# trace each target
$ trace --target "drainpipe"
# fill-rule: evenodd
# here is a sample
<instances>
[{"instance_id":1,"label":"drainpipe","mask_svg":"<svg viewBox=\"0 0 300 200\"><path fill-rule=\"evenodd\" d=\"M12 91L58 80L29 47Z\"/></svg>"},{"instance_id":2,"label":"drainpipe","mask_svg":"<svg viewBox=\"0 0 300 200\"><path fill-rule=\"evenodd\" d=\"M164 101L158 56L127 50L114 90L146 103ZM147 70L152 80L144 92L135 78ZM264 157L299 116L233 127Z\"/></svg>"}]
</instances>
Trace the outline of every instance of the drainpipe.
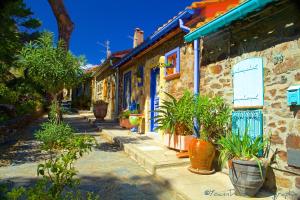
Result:
<instances>
[{"instance_id":1,"label":"drainpipe","mask_svg":"<svg viewBox=\"0 0 300 200\"><path fill-rule=\"evenodd\" d=\"M117 68L116 73L116 81L115 96L115 109L116 107L115 113L117 117L119 114L119 68Z\"/></svg>"},{"instance_id":2,"label":"drainpipe","mask_svg":"<svg viewBox=\"0 0 300 200\"><path fill-rule=\"evenodd\" d=\"M201 54L199 53L201 49L199 49L199 39L195 39L197 40L194 40L194 93L195 95L199 95L200 91L199 87L200 75L200 62L199 62ZM200 137L200 130L199 125L194 117L194 136L198 138Z\"/></svg>"},{"instance_id":3,"label":"drainpipe","mask_svg":"<svg viewBox=\"0 0 300 200\"><path fill-rule=\"evenodd\" d=\"M182 19L179 19L179 26L181 30L182 28L182 31L186 32L184 33L189 33L190 32L190 28L184 25L184 24Z\"/></svg>"}]
</instances>

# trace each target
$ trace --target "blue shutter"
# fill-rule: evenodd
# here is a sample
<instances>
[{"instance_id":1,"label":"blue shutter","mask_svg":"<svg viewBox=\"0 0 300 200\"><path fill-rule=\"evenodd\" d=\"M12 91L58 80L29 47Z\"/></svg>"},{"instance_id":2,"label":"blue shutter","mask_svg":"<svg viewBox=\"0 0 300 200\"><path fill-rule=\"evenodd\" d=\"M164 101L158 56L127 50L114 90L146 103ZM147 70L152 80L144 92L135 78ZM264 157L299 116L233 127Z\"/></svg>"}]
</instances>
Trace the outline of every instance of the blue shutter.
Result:
<instances>
[{"instance_id":1,"label":"blue shutter","mask_svg":"<svg viewBox=\"0 0 300 200\"><path fill-rule=\"evenodd\" d=\"M263 115L261 110L245 110L243 111L234 111L232 114L232 129L233 133L237 133L244 134L246 129L248 129L247 135L248 134L253 138L264 135L263 134Z\"/></svg>"},{"instance_id":2,"label":"blue shutter","mask_svg":"<svg viewBox=\"0 0 300 200\"><path fill-rule=\"evenodd\" d=\"M232 74L233 78L233 87L234 97L233 99L234 107L246 107L263 106L264 99L263 94L263 62L262 58L251 58L242 61L236 64L233 68Z\"/></svg>"}]
</instances>

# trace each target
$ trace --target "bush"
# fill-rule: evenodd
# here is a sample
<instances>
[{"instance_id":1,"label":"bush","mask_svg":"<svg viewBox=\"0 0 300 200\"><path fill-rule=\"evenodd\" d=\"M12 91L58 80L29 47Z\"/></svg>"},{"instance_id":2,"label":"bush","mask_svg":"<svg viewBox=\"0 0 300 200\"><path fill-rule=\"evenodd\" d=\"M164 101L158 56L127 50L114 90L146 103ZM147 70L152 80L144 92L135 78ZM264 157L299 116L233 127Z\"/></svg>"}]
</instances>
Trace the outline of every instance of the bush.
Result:
<instances>
[{"instance_id":1,"label":"bush","mask_svg":"<svg viewBox=\"0 0 300 200\"><path fill-rule=\"evenodd\" d=\"M21 115L28 114L35 112L36 108L38 104L38 102L30 99L26 101L19 105L17 105L17 115Z\"/></svg>"},{"instance_id":2,"label":"bush","mask_svg":"<svg viewBox=\"0 0 300 200\"><path fill-rule=\"evenodd\" d=\"M122 111L119 117L121 119L128 119L131 113L130 110L125 110L123 111Z\"/></svg>"},{"instance_id":3,"label":"bush","mask_svg":"<svg viewBox=\"0 0 300 200\"><path fill-rule=\"evenodd\" d=\"M160 107L159 106L159 110L153 111L158 114L154 119L158 125L157 129L168 131L172 134L178 132L178 134L187 135L191 135L193 132L193 101L193 96L190 91L185 91L184 95L180 98L178 100L174 97L171 95L167 93L166 94L169 98L169 100L163 100ZM180 130L181 131L176 131L176 130Z\"/></svg>"},{"instance_id":4,"label":"bush","mask_svg":"<svg viewBox=\"0 0 300 200\"><path fill-rule=\"evenodd\" d=\"M94 138L92 136L84 135L76 135L71 127L63 122L57 123L50 121L42 124L42 129L35 133L37 139L42 142L42 150L46 151L50 154L50 158L43 163L39 164L37 170L38 176L42 176L42 179L38 180L36 184L32 187L26 188L21 187L10 190L2 186L2 194L0 195L1 199L14 200L24 199L33 200L62 200L66 199L75 200L81 200L88 199L90 200L99 199L99 197L89 192L87 194L83 194L76 188L80 184L80 180L75 178L77 171L73 163L79 158L83 156L84 153L91 151L92 147L96 143Z\"/></svg>"},{"instance_id":5,"label":"bush","mask_svg":"<svg viewBox=\"0 0 300 200\"><path fill-rule=\"evenodd\" d=\"M196 96L195 101L194 108L193 106L194 113L195 119L196 117L197 122L201 127L201 139L209 141L214 142L222 135L223 135L228 131L231 118L231 111L229 107L222 98L217 96L212 98L208 96Z\"/></svg>"},{"instance_id":6,"label":"bush","mask_svg":"<svg viewBox=\"0 0 300 200\"><path fill-rule=\"evenodd\" d=\"M43 150L60 149L64 149L68 143L69 141L74 135L72 128L68 125L64 123L56 124L58 123L49 122L43 123L41 126L41 130L35 133L35 135L36 139L42 142L42 148Z\"/></svg>"}]
</instances>

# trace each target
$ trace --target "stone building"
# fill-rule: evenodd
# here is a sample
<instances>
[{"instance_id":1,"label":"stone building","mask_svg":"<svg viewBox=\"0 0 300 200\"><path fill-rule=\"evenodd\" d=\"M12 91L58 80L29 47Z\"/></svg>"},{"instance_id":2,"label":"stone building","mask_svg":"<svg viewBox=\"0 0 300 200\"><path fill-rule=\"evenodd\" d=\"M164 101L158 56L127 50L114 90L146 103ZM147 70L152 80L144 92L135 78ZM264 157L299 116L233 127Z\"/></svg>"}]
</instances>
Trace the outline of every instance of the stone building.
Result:
<instances>
[{"instance_id":1,"label":"stone building","mask_svg":"<svg viewBox=\"0 0 300 200\"><path fill-rule=\"evenodd\" d=\"M193 46L190 44L185 44L183 38L185 32L190 30L185 27L199 21L199 17L193 9L186 9L170 20L144 41L143 38L143 33L140 29L136 29L134 39L139 42L134 42L134 48L131 52L118 62L115 66L119 71L119 110L126 110L132 102L136 102L139 106L139 110L144 116L145 120L141 127L149 136L158 137L158 133L155 133L155 123L152 119L154 115L152 111L157 109L166 92L171 94L177 97L181 96L184 90L193 90ZM170 68L161 67L162 62L170 64Z\"/></svg>"},{"instance_id":2,"label":"stone building","mask_svg":"<svg viewBox=\"0 0 300 200\"><path fill-rule=\"evenodd\" d=\"M91 82L92 93L91 96L91 102L96 102L94 101L102 100L108 103L108 107L107 114L105 118L105 119L110 120L115 120L117 119L119 114L118 105L118 86L117 88L118 82L118 71L111 66L118 61L127 54L130 50L123 50L125 51L121 51L115 52L108 56L108 58L99 66L98 66L96 71L93 75Z\"/></svg>"},{"instance_id":3,"label":"stone building","mask_svg":"<svg viewBox=\"0 0 300 200\"><path fill-rule=\"evenodd\" d=\"M271 148L268 156L275 158L275 163L271 165L272 169L267 178L266 185L269 190L290 190L300 195L300 106L288 106L287 91L289 87L295 85L296 87L300 85L300 9L298 1L287 0L275 1L269 0L253 1L249 0L238 4L225 12L217 14L193 27L191 32L185 36L185 41L189 43L193 42L200 50L199 55L195 54L195 61L199 64L195 68L195 76L200 94L217 95L222 96L233 108L233 129L243 129L246 121L249 126L248 133L253 135L262 134L271 138ZM194 8L206 8L205 4L193 4Z\"/></svg>"}]
</instances>

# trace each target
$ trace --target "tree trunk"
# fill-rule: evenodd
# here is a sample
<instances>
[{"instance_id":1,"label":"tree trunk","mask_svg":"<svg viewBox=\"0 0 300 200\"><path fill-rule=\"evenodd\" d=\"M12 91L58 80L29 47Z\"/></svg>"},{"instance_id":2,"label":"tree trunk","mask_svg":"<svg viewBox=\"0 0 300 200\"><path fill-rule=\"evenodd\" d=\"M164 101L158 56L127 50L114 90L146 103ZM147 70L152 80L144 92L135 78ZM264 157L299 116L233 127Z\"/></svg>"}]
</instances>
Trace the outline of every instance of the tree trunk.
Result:
<instances>
[{"instance_id":1,"label":"tree trunk","mask_svg":"<svg viewBox=\"0 0 300 200\"><path fill-rule=\"evenodd\" d=\"M54 112L56 113L51 113L52 112L54 111L52 110L50 110L48 115L48 119L53 121L57 124L61 123L62 119L62 113L60 105L58 98L58 94L52 94L53 99L51 103L51 108L54 104L55 105ZM53 109L52 107L51 109ZM50 112L51 114L50 116Z\"/></svg>"},{"instance_id":2,"label":"tree trunk","mask_svg":"<svg viewBox=\"0 0 300 200\"><path fill-rule=\"evenodd\" d=\"M56 18L57 24L58 25L59 37L60 40L64 41L64 47L67 51L69 48L69 46L71 34L74 28L74 25L69 16L64 4L63 0L48 0L49 3Z\"/></svg>"}]
</instances>

